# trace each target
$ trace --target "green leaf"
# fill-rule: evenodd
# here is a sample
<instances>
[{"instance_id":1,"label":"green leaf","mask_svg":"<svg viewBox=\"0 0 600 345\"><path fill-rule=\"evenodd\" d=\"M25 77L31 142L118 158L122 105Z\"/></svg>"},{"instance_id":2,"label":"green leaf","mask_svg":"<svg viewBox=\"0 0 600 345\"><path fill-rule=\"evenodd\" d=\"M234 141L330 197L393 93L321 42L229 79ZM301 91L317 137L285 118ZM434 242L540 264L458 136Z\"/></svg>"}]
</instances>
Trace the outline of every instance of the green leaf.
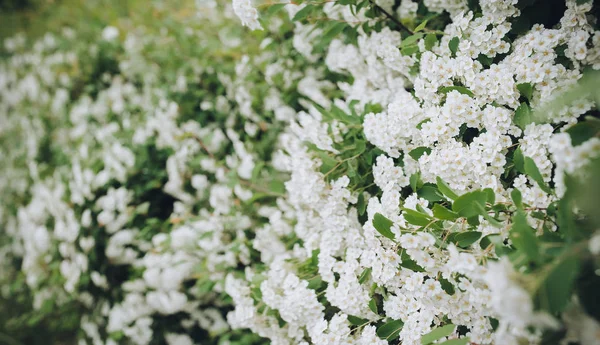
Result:
<instances>
[{"instance_id":1,"label":"green leaf","mask_svg":"<svg viewBox=\"0 0 600 345\"><path fill-rule=\"evenodd\" d=\"M435 204L432 209L434 217L438 219L444 220L448 220L453 221L460 217L459 216L458 214L444 207L439 204Z\"/></svg>"},{"instance_id":2,"label":"green leaf","mask_svg":"<svg viewBox=\"0 0 600 345\"><path fill-rule=\"evenodd\" d=\"M390 230L392 225L393 225L393 222L379 213L375 213L373 220L373 225L378 232L385 237L386 237L392 240L395 240L395 236L393 232Z\"/></svg>"},{"instance_id":3,"label":"green leaf","mask_svg":"<svg viewBox=\"0 0 600 345\"><path fill-rule=\"evenodd\" d=\"M298 11L292 19L292 21L299 21L303 20L315 10L315 6L310 4L307 4L306 6Z\"/></svg>"},{"instance_id":4,"label":"green leaf","mask_svg":"<svg viewBox=\"0 0 600 345\"><path fill-rule=\"evenodd\" d=\"M409 179L410 185L413 191L413 192L417 192L419 186L420 178L420 173L417 172L417 173L411 175Z\"/></svg>"},{"instance_id":5,"label":"green leaf","mask_svg":"<svg viewBox=\"0 0 600 345\"><path fill-rule=\"evenodd\" d=\"M388 322L387 322L377 328L376 333L381 339L384 339L389 341L394 340L398 337L404 323L400 320L393 320Z\"/></svg>"},{"instance_id":6,"label":"green leaf","mask_svg":"<svg viewBox=\"0 0 600 345\"><path fill-rule=\"evenodd\" d=\"M418 160L423 154L430 154L431 152L431 148L425 147L419 147L414 149L409 152L409 156L413 158L414 160Z\"/></svg>"},{"instance_id":7,"label":"green leaf","mask_svg":"<svg viewBox=\"0 0 600 345\"><path fill-rule=\"evenodd\" d=\"M470 341L469 338L462 338L458 339L451 339L437 345L465 345L469 344Z\"/></svg>"},{"instance_id":8,"label":"green leaf","mask_svg":"<svg viewBox=\"0 0 600 345\"><path fill-rule=\"evenodd\" d=\"M448 46L449 48L452 53L452 56L455 56L458 49L459 43L459 39L458 37L454 37L449 41Z\"/></svg>"},{"instance_id":9,"label":"green leaf","mask_svg":"<svg viewBox=\"0 0 600 345\"><path fill-rule=\"evenodd\" d=\"M527 100L531 101L531 100L533 93L533 87L531 83L520 83L522 84L517 84L517 88L521 95L523 95Z\"/></svg>"},{"instance_id":10,"label":"green leaf","mask_svg":"<svg viewBox=\"0 0 600 345\"><path fill-rule=\"evenodd\" d=\"M406 47L414 44L415 43L425 35L422 33L416 33L412 35L407 37L401 41L400 47Z\"/></svg>"},{"instance_id":11,"label":"green leaf","mask_svg":"<svg viewBox=\"0 0 600 345\"><path fill-rule=\"evenodd\" d=\"M145 202L141 204L137 206L136 205L135 213L138 214L146 215L148 212L150 206L150 202Z\"/></svg>"},{"instance_id":12,"label":"green leaf","mask_svg":"<svg viewBox=\"0 0 600 345\"><path fill-rule=\"evenodd\" d=\"M483 54L479 54L478 58L477 59L483 66L488 67L493 63L493 58Z\"/></svg>"},{"instance_id":13,"label":"green leaf","mask_svg":"<svg viewBox=\"0 0 600 345\"><path fill-rule=\"evenodd\" d=\"M399 253L400 255L401 261L400 265L401 267L409 269L415 272L425 272L424 268L419 265L407 254L405 250L401 249Z\"/></svg>"},{"instance_id":14,"label":"green leaf","mask_svg":"<svg viewBox=\"0 0 600 345\"><path fill-rule=\"evenodd\" d=\"M528 225L525 214L519 211L513 218L513 225L510 231L510 235L509 236L513 244L513 246L524 253L530 261L539 262L541 258L540 259L538 240L534 229Z\"/></svg>"},{"instance_id":15,"label":"green leaf","mask_svg":"<svg viewBox=\"0 0 600 345\"><path fill-rule=\"evenodd\" d=\"M427 18L426 20L425 20L418 25L418 26L412 31L416 33L417 32L424 30L428 22Z\"/></svg>"},{"instance_id":16,"label":"green leaf","mask_svg":"<svg viewBox=\"0 0 600 345\"><path fill-rule=\"evenodd\" d=\"M334 22L328 30L321 36L321 40L318 45L324 48L325 47L339 34L348 26L345 22Z\"/></svg>"},{"instance_id":17,"label":"green leaf","mask_svg":"<svg viewBox=\"0 0 600 345\"><path fill-rule=\"evenodd\" d=\"M479 215L481 215L493 226L498 228L502 228L503 226L502 222L501 222L493 217L489 214L488 213L485 207L477 203L474 205L476 209L479 213ZM474 225L479 225L479 221L478 217L474 217L473 220L474 224L469 223L469 224Z\"/></svg>"},{"instance_id":18,"label":"green leaf","mask_svg":"<svg viewBox=\"0 0 600 345\"><path fill-rule=\"evenodd\" d=\"M279 180L275 180L275 179L269 182L269 190L274 193L279 194L285 194L286 191L284 182Z\"/></svg>"},{"instance_id":19,"label":"green leaf","mask_svg":"<svg viewBox=\"0 0 600 345\"><path fill-rule=\"evenodd\" d=\"M420 131L422 128L423 124L424 124L431 121L431 119L429 118L426 119L418 123L415 128L419 129Z\"/></svg>"},{"instance_id":20,"label":"green leaf","mask_svg":"<svg viewBox=\"0 0 600 345\"><path fill-rule=\"evenodd\" d=\"M495 192L490 188L486 188L483 190L486 194L486 202L492 205L495 203Z\"/></svg>"},{"instance_id":21,"label":"green leaf","mask_svg":"<svg viewBox=\"0 0 600 345\"><path fill-rule=\"evenodd\" d=\"M409 56L414 54L418 52L419 51L419 47L416 45L412 45L410 46L402 47L401 50L401 54L404 56Z\"/></svg>"},{"instance_id":22,"label":"green leaf","mask_svg":"<svg viewBox=\"0 0 600 345\"><path fill-rule=\"evenodd\" d=\"M463 86L447 86L443 87L440 87L438 91L444 94L446 94L452 91L456 91L462 94L464 94L473 97L474 95L472 91L467 88Z\"/></svg>"},{"instance_id":23,"label":"green leaf","mask_svg":"<svg viewBox=\"0 0 600 345\"><path fill-rule=\"evenodd\" d=\"M596 119L590 120L592 119L575 124L566 131L570 136L573 146L577 146L596 136L600 133L600 121Z\"/></svg>"},{"instance_id":24,"label":"green leaf","mask_svg":"<svg viewBox=\"0 0 600 345\"><path fill-rule=\"evenodd\" d=\"M426 345L427 345L437 340L447 336L453 333L456 327L456 326L452 324L450 324L440 327L439 327L426 334L421 337L421 344Z\"/></svg>"},{"instance_id":25,"label":"green leaf","mask_svg":"<svg viewBox=\"0 0 600 345\"><path fill-rule=\"evenodd\" d=\"M521 173L525 173L524 162L524 157L522 153L522 151L519 146L514 152L513 157L513 162L516 170Z\"/></svg>"},{"instance_id":26,"label":"green leaf","mask_svg":"<svg viewBox=\"0 0 600 345\"><path fill-rule=\"evenodd\" d=\"M443 181L440 177L436 177L436 180L438 188L443 194L452 200L456 200L458 197L458 195Z\"/></svg>"},{"instance_id":27,"label":"green leaf","mask_svg":"<svg viewBox=\"0 0 600 345\"><path fill-rule=\"evenodd\" d=\"M551 194L552 192L548 185L545 183L541 174L533 159L529 157L524 157L524 165L525 173L531 177L545 193Z\"/></svg>"},{"instance_id":28,"label":"green leaf","mask_svg":"<svg viewBox=\"0 0 600 345\"><path fill-rule=\"evenodd\" d=\"M357 209L359 216L361 216L365 213L367 204L363 193L360 193L358 197L357 204Z\"/></svg>"},{"instance_id":29,"label":"green leaf","mask_svg":"<svg viewBox=\"0 0 600 345\"><path fill-rule=\"evenodd\" d=\"M482 233L477 231L467 231L469 232L465 232L459 233L454 236L454 240L457 245L462 248L466 248L470 246L474 243L481 238Z\"/></svg>"},{"instance_id":30,"label":"green leaf","mask_svg":"<svg viewBox=\"0 0 600 345\"><path fill-rule=\"evenodd\" d=\"M309 144L309 148L315 152L316 156L320 159L322 163L319 169L321 173L325 174L332 170L338 163L338 162L335 158L331 157L328 153L319 149L315 147L313 148Z\"/></svg>"},{"instance_id":31,"label":"green leaf","mask_svg":"<svg viewBox=\"0 0 600 345\"><path fill-rule=\"evenodd\" d=\"M437 35L431 33L426 35L424 41L426 50L431 50L435 45L438 42Z\"/></svg>"},{"instance_id":32,"label":"green leaf","mask_svg":"<svg viewBox=\"0 0 600 345\"><path fill-rule=\"evenodd\" d=\"M452 210L458 214L463 217L470 218L475 216L482 215L481 209L475 205L478 204L485 209L487 197L486 193L482 191L478 190L476 191L470 192L462 195L455 200L452 206Z\"/></svg>"},{"instance_id":33,"label":"green leaf","mask_svg":"<svg viewBox=\"0 0 600 345\"><path fill-rule=\"evenodd\" d=\"M401 208L404 212L402 214L404 218L408 223L419 226L427 226L431 221L431 217L428 216L414 210L405 208Z\"/></svg>"},{"instance_id":34,"label":"green leaf","mask_svg":"<svg viewBox=\"0 0 600 345\"><path fill-rule=\"evenodd\" d=\"M307 286L307 288L315 290L319 289L323 284L322 278L321 277L317 275L317 276L307 281L310 283Z\"/></svg>"},{"instance_id":35,"label":"green leaf","mask_svg":"<svg viewBox=\"0 0 600 345\"><path fill-rule=\"evenodd\" d=\"M502 239L500 235L498 234L491 234L484 236L480 241L480 245L481 249L485 249L489 247L492 244L496 245L501 244L502 244Z\"/></svg>"},{"instance_id":36,"label":"green leaf","mask_svg":"<svg viewBox=\"0 0 600 345\"><path fill-rule=\"evenodd\" d=\"M526 126L532 123L531 110L528 104L526 103L521 103L521 105L516 109L515 114L513 120L516 125L520 128L524 130Z\"/></svg>"},{"instance_id":37,"label":"green leaf","mask_svg":"<svg viewBox=\"0 0 600 345\"><path fill-rule=\"evenodd\" d=\"M423 187L419 189L417 193L419 197L423 198L429 201L430 202L435 202L444 200L442 195L439 191L437 187L430 185L424 185Z\"/></svg>"},{"instance_id":38,"label":"green leaf","mask_svg":"<svg viewBox=\"0 0 600 345\"><path fill-rule=\"evenodd\" d=\"M558 231L564 235L567 242L571 242L575 234L576 226L573 211L573 207L571 197L572 192L571 192L569 184L567 184L567 189L565 195L558 201L557 208L558 208L557 213ZM569 175L565 175L566 180L569 181Z\"/></svg>"},{"instance_id":39,"label":"green leaf","mask_svg":"<svg viewBox=\"0 0 600 345\"><path fill-rule=\"evenodd\" d=\"M579 272L580 266L577 256L571 255L563 259L553 266L537 293L537 299L541 307L554 314L560 313L564 309L571 299L574 284Z\"/></svg>"},{"instance_id":40,"label":"green leaf","mask_svg":"<svg viewBox=\"0 0 600 345\"><path fill-rule=\"evenodd\" d=\"M373 313L378 314L377 302L376 302L375 298L373 298L369 301L368 306L369 308Z\"/></svg>"},{"instance_id":41,"label":"green leaf","mask_svg":"<svg viewBox=\"0 0 600 345\"><path fill-rule=\"evenodd\" d=\"M318 257L320 253L320 249L316 249L312 251L311 256L311 261L312 265L317 266L318 264Z\"/></svg>"},{"instance_id":42,"label":"green leaf","mask_svg":"<svg viewBox=\"0 0 600 345\"><path fill-rule=\"evenodd\" d=\"M269 7L265 10L264 14L267 16L271 16L275 14L285 7L288 4L286 3L278 3L280 4L275 4L269 5Z\"/></svg>"},{"instance_id":43,"label":"green leaf","mask_svg":"<svg viewBox=\"0 0 600 345\"><path fill-rule=\"evenodd\" d=\"M455 291L455 289L453 285L446 279L442 276L441 275L438 279L438 280L440 283L441 287L446 293L450 295L454 295Z\"/></svg>"},{"instance_id":44,"label":"green leaf","mask_svg":"<svg viewBox=\"0 0 600 345\"><path fill-rule=\"evenodd\" d=\"M523 208L522 201L522 195L520 191L518 189L514 188L511 192L511 197L515 205L518 209L522 209Z\"/></svg>"},{"instance_id":45,"label":"green leaf","mask_svg":"<svg viewBox=\"0 0 600 345\"><path fill-rule=\"evenodd\" d=\"M369 320L351 315L348 315L348 320L350 323L350 324L358 326L364 325L370 322L369 321Z\"/></svg>"},{"instance_id":46,"label":"green leaf","mask_svg":"<svg viewBox=\"0 0 600 345\"><path fill-rule=\"evenodd\" d=\"M362 273L359 278L359 283L361 284L365 282L370 276L372 269L372 268L368 267L370 268L366 268Z\"/></svg>"}]
</instances>

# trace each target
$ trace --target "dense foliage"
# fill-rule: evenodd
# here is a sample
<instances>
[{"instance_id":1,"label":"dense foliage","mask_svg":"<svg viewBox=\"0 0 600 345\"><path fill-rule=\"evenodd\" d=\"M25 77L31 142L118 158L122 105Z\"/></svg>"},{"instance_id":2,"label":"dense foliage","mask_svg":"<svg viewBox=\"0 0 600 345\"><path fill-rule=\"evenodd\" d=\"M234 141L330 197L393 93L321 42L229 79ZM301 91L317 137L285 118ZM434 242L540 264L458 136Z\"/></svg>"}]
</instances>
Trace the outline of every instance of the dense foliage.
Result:
<instances>
[{"instance_id":1,"label":"dense foliage","mask_svg":"<svg viewBox=\"0 0 600 345\"><path fill-rule=\"evenodd\" d=\"M596 344L600 342L600 220L596 207L600 191L600 118L598 114L600 53L598 7L592 0L422 0L359 0L268 2L202 0L176 9L161 2L151 2L128 20L101 21L49 31L36 39L21 33L3 39L0 67L0 191L4 201L0 207L0 308L0 343L154 344L361 344Z\"/></svg>"}]
</instances>

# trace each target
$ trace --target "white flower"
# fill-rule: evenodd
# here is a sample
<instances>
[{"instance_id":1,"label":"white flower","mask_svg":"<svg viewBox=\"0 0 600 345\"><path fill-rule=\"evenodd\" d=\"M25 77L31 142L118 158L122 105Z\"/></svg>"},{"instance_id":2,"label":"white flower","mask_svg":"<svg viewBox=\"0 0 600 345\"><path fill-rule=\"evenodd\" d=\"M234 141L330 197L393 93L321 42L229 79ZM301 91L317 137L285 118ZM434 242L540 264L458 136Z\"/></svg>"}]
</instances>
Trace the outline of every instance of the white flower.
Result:
<instances>
[{"instance_id":1,"label":"white flower","mask_svg":"<svg viewBox=\"0 0 600 345\"><path fill-rule=\"evenodd\" d=\"M102 38L107 41L111 41L116 39L119 35L119 31L116 27L110 26L106 26L102 32Z\"/></svg>"},{"instance_id":2,"label":"white flower","mask_svg":"<svg viewBox=\"0 0 600 345\"><path fill-rule=\"evenodd\" d=\"M261 30L263 29L258 19L258 12L253 6L251 0L232 0L234 12L238 17L241 21L243 25L248 27L253 30Z\"/></svg>"}]
</instances>

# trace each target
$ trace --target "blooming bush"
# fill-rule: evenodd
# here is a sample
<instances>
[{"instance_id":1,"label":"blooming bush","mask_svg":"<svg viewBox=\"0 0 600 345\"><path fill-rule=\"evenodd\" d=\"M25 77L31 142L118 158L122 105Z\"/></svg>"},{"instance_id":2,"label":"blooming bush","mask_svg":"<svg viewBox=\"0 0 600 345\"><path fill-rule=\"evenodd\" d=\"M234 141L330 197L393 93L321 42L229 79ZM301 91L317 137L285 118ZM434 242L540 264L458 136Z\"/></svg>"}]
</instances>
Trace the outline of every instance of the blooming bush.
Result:
<instances>
[{"instance_id":1,"label":"blooming bush","mask_svg":"<svg viewBox=\"0 0 600 345\"><path fill-rule=\"evenodd\" d=\"M4 317L7 333L31 342L30 329L42 329L57 341L77 341L82 344L426 344L597 344L600 340L599 288L600 222L596 210L600 171L600 121L597 110L600 33L597 29L598 7L591 1L442 0L402 1L343 0L278 3L237 0L229 2L199 1L191 16L171 14L168 8L154 3L150 11L163 21L150 26L131 23L82 32L68 28L32 42L20 34L5 40L0 74L1 168L0 188L7 201L0 209L3 290L1 304L19 312Z\"/></svg>"}]
</instances>

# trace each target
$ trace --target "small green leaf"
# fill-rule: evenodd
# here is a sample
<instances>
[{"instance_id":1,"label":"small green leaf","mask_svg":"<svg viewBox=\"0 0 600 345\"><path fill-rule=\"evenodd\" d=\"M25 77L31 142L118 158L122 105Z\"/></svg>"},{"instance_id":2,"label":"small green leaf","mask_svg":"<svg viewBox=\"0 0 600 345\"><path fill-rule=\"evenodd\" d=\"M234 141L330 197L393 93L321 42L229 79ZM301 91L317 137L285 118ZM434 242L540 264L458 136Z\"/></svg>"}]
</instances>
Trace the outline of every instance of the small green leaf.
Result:
<instances>
[{"instance_id":1,"label":"small green leaf","mask_svg":"<svg viewBox=\"0 0 600 345\"><path fill-rule=\"evenodd\" d=\"M366 268L362 273L359 278L359 283L361 284L365 282L370 276L372 269L372 268L368 267L370 268Z\"/></svg>"},{"instance_id":2,"label":"small green leaf","mask_svg":"<svg viewBox=\"0 0 600 345\"><path fill-rule=\"evenodd\" d=\"M516 109L515 114L513 119L515 124L520 128L524 130L526 126L532 123L531 110L529 106L525 103L521 103L521 105Z\"/></svg>"},{"instance_id":3,"label":"small green leaf","mask_svg":"<svg viewBox=\"0 0 600 345\"><path fill-rule=\"evenodd\" d=\"M440 283L441 287L446 293L450 295L454 295L455 291L455 289L453 285L448 280L441 276L437 279Z\"/></svg>"},{"instance_id":4,"label":"small green leaf","mask_svg":"<svg viewBox=\"0 0 600 345\"><path fill-rule=\"evenodd\" d=\"M452 56L455 56L458 49L459 43L459 39L458 37L454 37L449 41L448 46L449 48L452 53Z\"/></svg>"},{"instance_id":5,"label":"small green leaf","mask_svg":"<svg viewBox=\"0 0 600 345\"><path fill-rule=\"evenodd\" d=\"M452 210L460 215L460 216L468 218L476 216L481 215L481 209L475 205L478 204L483 207L485 212L485 208L487 197L486 193L479 190L477 190L472 192L466 193L457 198L454 202L452 206Z\"/></svg>"},{"instance_id":6,"label":"small green leaf","mask_svg":"<svg viewBox=\"0 0 600 345\"><path fill-rule=\"evenodd\" d=\"M491 234L484 236L480 241L480 245L481 249L485 249L489 247L492 244L496 244L494 245L501 244L502 240L499 234Z\"/></svg>"},{"instance_id":7,"label":"small green leaf","mask_svg":"<svg viewBox=\"0 0 600 345\"><path fill-rule=\"evenodd\" d=\"M493 63L493 58L483 54L479 54L478 58L477 59L483 66L488 67Z\"/></svg>"},{"instance_id":8,"label":"small green leaf","mask_svg":"<svg viewBox=\"0 0 600 345\"><path fill-rule=\"evenodd\" d=\"M426 35L424 41L426 50L431 50L435 45L438 42L437 35L431 33Z\"/></svg>"},{"instance_id":9,"label":"small green leaf","mask_svg":"<svg viewBox=\"0 0 600 345\"><path fill-rule=\"evenodd\" d=\"M458 198L458 196L440 177L436 177L436 180L438 188L443 194L452 200L454 200Z\"/></svg>"},{"instance_id":10,"label":"small green leaf","mask_svg":"<svg viewBox=\"0 0 600 345\"><path fill-rule=\"evenodd\" d=\"M483 190L486 194L486 202L492 205L495 203L495 192L490 188L486 188Z\"/></svg>"},{"instance_id":11,"label":"small green leaf","mask_svg":"<svg viewBox=\"0 0 600 345\"><path fill-rule=\"evenodd\" d=\"M417 32L424 30L428 22L428 20L425 20L419 24L419 25L412 31L416 33Z\"/></svg>"},{"instance_id":12,"label":"small green leaf","mask_svg":"<svg viewBox=\"0 0 600 345\"><path fill-rule=\"evenodd\" d=\"M456 326L452 324L450 324L440 327L439 327L426 334L422 336L421 340L421 344L426 345L430 344L435 341L442 338L447 336L453 333L456 327Z\"/></svg>"},{"instance_id":13,"label":"small green leaf","mask_svg":"<svg viewBox=\"0 0 600 345\"><path fill-rule=\"evenodd\" d=\"M483 216L485 220L486 220L493 226L497 228L502 228L503 226L502 222L496 219L489 214L488 213L485 207L479 204L475 204L476 209L480 212L478 213ZM478 220L477 218L477 222L478 224Z\"/></svg>"},{"instance_id":14,"label":"small green leaf","mask_svg":"<svg viewBox=\"0 0 600 345\"><path fill-rule=\"evenodd\" d=\"M427 226L431 221L431 217L411 209L403 208L403 212L402 214L404 218L408 223L419 226Z\"/></svg>"},{"instance_id":15,"label":"small green leaf","mask_svg":"<svg viewBox=\"0 0 600 345\"><path fill-rule=\"evenodd\" d=\"M572 242L574 237L577 225L576 225L573 212L572 193L573 193L569 188L569 184L567 184L567 189L565 194L558 202L556 206L557 208L557 212L558 231L564 235L567 242ZM565 175L568 183L569 180L569 175Z\"/></svg>"},{"instance_id":16,"label":"small green leaf","mask_svg":"<svg viewBox=\"0 0 600 345\"><path fill-rule=\"evenodd\" d=\"M339 34L348 26L345 22L334 22L328 30L321 36L321 40L319 43L320 46L326 46Z\"/></svg>"},{"instance_id":17,"label":"small green leaf","mask_svg":"<svg viewBox=\"0 0 600 345\"><path fill-rule=\"evenodd\" d=\"M365 325L365 324L369 323L369 320L351 315L348 315L348 320L350 323L351 324L357 326Z\"/></svg>"},{"instance_id":18,"label":"small green leaf","mask_svg":"<svg viewBox=\"0 0 600 345\"><path fill-rule=\"evenodd\" d=\"M554 314L556 314L564 310L571 298L574 283L579 273L580 264L576 256L571 255L565 258L554 265L538 291L536 296L541 307Z\"/></svg>"},{"instance_id":19,"label":"small green leaf","mask_svg":"<svg viewBox=\"0 0 600 345\"><path fill-rule=\"evenodd\" d=\"M443 195L439 192L438 188L432 185L425 185L419 189L417 193L419 197L423 198L429 201L430 202L435 202L444 200Z\"/></svg>"},{"instance_id":20,"label":"small green leaf","mask_svg":"<svg viewBox=\"0 0 600 345\"><path fill-rule=\"evenodd\" d=\"M280 4L275 4L269 5L269 6L264 13L267 16L271 16L275 14L285 7L285 6L289 4L286 3L278 3Z\"/></svg>"},{"instance_id":21,"label":"small green leaf","mask_svg":"<svg viewBox=\"0 0 600 345\"><path fill-rule=\"evenodd\" d=\"M536 262L540 262L538 239L535 234L535 230L529 226L524 213L519 211L513 218L513 225L510 231L510 238L513 244L513 246L524 253L530 261Z\"/></svg>"},{"instance_id":22,"label":"small green leaf","mask_svg":"<svg viewBox=\"0 0 600 345\"><path fill-rule=\"evenodd\" d=\"M298 11L292 19L292 21L300 21L304 19L309 15L310 15L315 8L315 6L310 4L307 4L306 6Z\"/></svg>"},{"instance_id":23,"label":"small green leaf","mask_svg":"<svg viewBox=\"0 0 600 345\"><path fill-rule=\"evenodd\" d=\"M524 162L524 157L522 153L522 151L519 146L514 152L513 157L513 162L516 170L521 173L525 173Z\"/></svg>"},{"instance_id":24,"label":"small green leaf","mask_svg":"<svg viewBox=\"0 0 600 345\"><path fill-rule=\"evenodd\" d=\"M308 283L307 288L315 290L319 289L323 284L322 278L321 277L317 275L317 276L309 280L308 279Z\"/></svg>"},{"instance_id":25,"label":"small green leaf","mask_svg":"<svg viewBox=\"0 0 600 345\"><path fill-rule=\"evenodd\" d=\"M412 174L409 179L410 185L413 191L413 192L417 192L419 185L420 177L420 173L414 173L416 174Z\"/></svg>"},{"instance_id":26,"label":"small green leaf","mask_svg":"<svg viewBox=\"0 0 600 345\"><path fill-rule=\"evenodd\" d=\"M533 159L529 157L525 157L524 162L524 167L526 174L532 178L545 193L551 194L552 192L548 185L545 183L543 178L538 168Z\"/></svg>"},{"instance_id":27,"label":"small green leaf","mask_svg":"<svg viewBox=\"0 0 600 345\"><path fill-rule=\"evenodd\" d=\"M520 191L518 189L514 188L511 192L511 197L515 205L518 209L522 209L523 208L522 201L522 195Z\"/></svg>"},{"instance_id":28,"label":"small green leaf","mask_svg":"<svg viewBox=\"0 0 600 345\"><path fill-rule=\"evenodd\" d=\"M360 193L358 197L357 204L357 209L359 216L361 216L365 213L367 204L363 193Z\"/></svg>"},{"instance_id":29,"label":"small green leaf","mask_svg":"<svg viewBox=\"0 0 600 345\"><path fill-rule=\"evenodd\" d=\"M395 240L395 236L393 232L390 230L393 224L393 222L379 213L375 213L373 220L373 225L378 232L385 237L386 237L392 240Z\"/></svg>"},{"instance_id":30,"label":"small green leaf","mask_svg":"<svg viewBox=\"0 0 600 345\"><path fill-rule=\"evenodd\" d=\"M481 238L482 233L477 231L467 231L469 232L465 232L459 233L454 236L454 240L458 246L462 248L466 248L470 246L474 243Z\"/></svg>"},{"instance_id":31,"label":"small green leaf","mask_svg":"<svg viewBox=\"0 0 600 345\"><path fill-rule=\"evenodd\" d=\"M446 94L452 91L456 91L462 94L469 95L467 96L473 97L474 93L470 90L467 88L463 86L447 86L443 87L440 87L438 91L439 92L445 94Z\"/></svg>"},{"instance_id":32,"label":"small green leaf","mask_svg":"<svg viewBox=\"0 0 600 345\"><path fill-rule=\"evenodd\" d=\"M469 338L461 338L459 339L451 339L437 345L465 345L469 344Z\"/></svg>"},{"instance_id":33,"label":"small green leaf","mask_svg":"<svg viewBox=\"0 0 600 345\"><path fill-rule=\"evenodd\" d=\"M429 118L426 119L422 121L418 123L420 124L417 124L415 128L419 129L420 131L422 128L423 124L424 124L431 121L431 119Z\"/></svg>"},{"instance_id":34,"label":"small green leaf","mask_svg":"<svg viewBox=\"0 0 600 345\"><path fill-rule=\"evenodd\" d=\"M414 44L415 43L425 35L422 33L416 33L412 35L407 37L401 41L400 47L406 47Z\"/></svg>"},{"instance_id":35,"label":"small green leaf","mask_svg":"<svg viewBox=\"0 0 600 345\"><path fill-rule=\"evenodd\" d=\"M600 121L595 119L593 120L589 120L578 123L569 128L566 132L570 135L573 146L577 146L596 136L600 133Z\"/></svg>"},{"instance_id":36,"label":"small green leaf","mask_svg":"<svg viewBox=\"0 0 600 345\"><path fill-rule=\"evenodd\" d=\"M533 87L531 83L520 83L522 84L517 84L517 88L521 95L523 95L527 100L531 101L531 100L533 93Z\"/></svg>"},{"instance_id":37,"label":"small green leaf","mask_svg":"<svg viewBox=\"0 0 600 345\"><path fill-rule=\"evenodd\" d=\"M434 217L438 219L444 220L448 220L453 221L460 217L459 216L458 214L444 207L439 204L435 204L432 209Z\"/></svg>"},{"instance_id":38,"label":"small green leaf","mask_svg":"<svg viewBox=\"0 0 600 345\"><path fill-rule=\"evenodd\" d=\"M376 302L375 298L373 298L369 301L368 306L369 308L373 313L378 314L377 302Z\"/></svg>"},{"instance_id":39,"label":"small green leaf","mask_svg":"<svg viewBox=\"0 0 600 345\"><path fill-rule=\"evenodd\" d=\"M413 158L414 160L418 160L423 154L430 154L431 152L431 148L425 147L419 147L414 149L409 152L409 156Z\"/></svg>"},{"instance_id":40,"label":"small green leaf","mask_svg":"<svg viewBox=\"0 0 600 345\"><path fill-rule=\"evenodd\" d=\"M269 190L274 193L279 194L285 194L286 191L284 182L279 180L271 180L269 184Z\"/></svg>"},{"instance_id":41,"label":"small green leaf","mask_svg":"<svg viewBox=\"0 0 600 345\"><path fill-rule=\"evenodd\" d=\"M409 56L414 54L418 52L419 51L419 47L416 45L412 45L410 46L402 47L401 50L401 54L404 56Z\"/></svg>"},{"instance_id":42,"label":"small green leaf","mask_svg":"<svg viewBox=\"0 0 600 345\"><path fill-rule=\"evenodd\" d=\"M401 262L400 266L411 270L415 272L425 272L424 268L420 266L407 254L405 250L401 250L400 252Z\"/></svg>"},{"instance_id":43,"label":"small green leaf","mask_svg":"<svg viewBox=\"0 0 600 345\"><path fill-rule=\"evenodd\" d=\"M400 320L392 320L385 323L376 329L376 334L381 338L389 341L394 340L398 337L404 323Z\"/></svg>"}]
</instances>

